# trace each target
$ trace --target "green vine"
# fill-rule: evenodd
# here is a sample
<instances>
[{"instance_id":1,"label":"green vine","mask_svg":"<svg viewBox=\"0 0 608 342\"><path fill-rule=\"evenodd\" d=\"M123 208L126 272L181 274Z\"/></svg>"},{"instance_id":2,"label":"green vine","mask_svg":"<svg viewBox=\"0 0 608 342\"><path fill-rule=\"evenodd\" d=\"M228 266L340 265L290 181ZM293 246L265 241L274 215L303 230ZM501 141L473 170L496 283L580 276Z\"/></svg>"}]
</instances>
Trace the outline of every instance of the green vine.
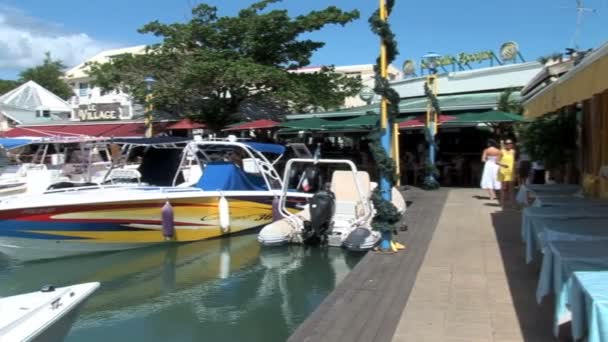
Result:
<instances>
[{"instance_id":1,"label":"green vine","mask_svg":"<svg viewBox=\"0 0 608 342\"><path fill-rule=\"evenodd\" d=\"M395 228L396 224L400 221L401 216L397 209L391 202L384 199L379 185L372 194L371 199L374 205L376 212L372 222L372 228L384 232L392 232ZM394 161L387 153L382 146L381 142L381 138L384 133L384 129L378 128L371 132L369 136L370 141L369 146L373 157L378 167L380 178L384 178L389 182L391 190L396 181L396 166ZM388 104L388 122L392 124L399 113L399 103L400 99L399 95L395 90L391 88L389 81L381 75L381 59L378 57L374 68L375 72L375 81L374 92L387 100ZM379 36L386 48L387 61L387 65L393 62L398 54L397 45L394 34L388 22L381 20L380 15L380 11L376 10L369 19L370 26L373 33ZM396 0L386 0L387 18L391 13Z\"/></svg>"}]
</instances>

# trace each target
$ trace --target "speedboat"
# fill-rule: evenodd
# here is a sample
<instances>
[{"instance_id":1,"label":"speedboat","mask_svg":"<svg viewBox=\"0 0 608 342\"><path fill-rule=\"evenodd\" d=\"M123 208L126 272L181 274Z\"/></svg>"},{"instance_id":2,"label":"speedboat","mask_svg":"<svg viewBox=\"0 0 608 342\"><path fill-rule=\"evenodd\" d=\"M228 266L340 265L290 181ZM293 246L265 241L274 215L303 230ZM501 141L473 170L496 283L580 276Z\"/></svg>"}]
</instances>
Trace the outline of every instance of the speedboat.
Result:
<instances>
[{"instance_id":1,"label":"speedboat","mask_svg":"<svg viewBox=\"0 0 608 342\"><path fill-rule=\"evenodd\" d=\"M335 247L344 247L349 250L356 251L365 251L375 247L381 237L379 232L373 230L371 226L374 210L370 197L377 184L370 182L369 173L362 171L358 171L354 163L348 160L316 159L292 159L287 162L280 201L281 214L283 218L265 226L258 234L258 240L262 245L271 246L292 243L315 244L324 244ZM299 212L295 213L287 210L286 204L288 177L294 163L316 165L324 164L345 165L351 169L346 171L337 170L332 173L330 189L322 189L314 194L305 208ZM405 212L406 206L402 196L394 187L392 193L393 203L401 213Z\"/></svg>"},{"instance_id":2,"label":"speedboat","mask_svg":"<svg viewBox=\"0 0 608 342\"><path fill-rule=\"evenodd\" d=\"M37 195L22 195L0 199L0 252L19 260L46 259L86 253L123 250L165 243L191 242L233 234L264 226L273 220L273 200L282 194L282 180L266 155L282 155L286 149L280 145L233 141L192 141L178 152L166 148L167 155L155 155L156 165L151 167L144 158L140 166L141 179L160 186L139 185L127 186L112 184L93 187L72 187L50 191ZM284 195L285 208L294 207L312 195L290 191L288 201Z\"/></svg>"},{"instance_id":3,"label":"speedboat","mask_svg":"<svg viewBox=\"0 0 608 342\"><path fill-rule=\"evenodd\" d=\"M0 341L63 341L77 317L80 310L86 301L100 285L97 281L58 288L51 286L44 286L40 291L8 297L0 298Z\"/></svg>"}]
</instances>

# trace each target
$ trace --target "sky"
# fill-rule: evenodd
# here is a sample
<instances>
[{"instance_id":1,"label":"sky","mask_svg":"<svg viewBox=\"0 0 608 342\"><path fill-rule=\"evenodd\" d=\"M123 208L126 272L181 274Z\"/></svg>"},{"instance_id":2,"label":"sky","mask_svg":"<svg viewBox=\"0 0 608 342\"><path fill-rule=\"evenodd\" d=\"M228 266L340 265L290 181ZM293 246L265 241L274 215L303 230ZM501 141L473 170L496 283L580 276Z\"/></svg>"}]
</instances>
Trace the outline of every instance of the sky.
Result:
<instances>
[{"instance_id":1,"label":"sky","mask_svg":"<svg viewBox=\"0 0 608 342\"><path fill-rule=\"evenodd\" d=\"M231 15L254 1L248 0L65 0L0 0L0 79L16 79L21 70L41 62L46 51L50 51L53 57L60 59L68 66L74 66L104 49L154 43L158 41L156 37L139 34L136 29L153 20L168 23L187 21L190 17L190 9L198 3L203 2L217 6L221 15ZM405 59L419 60L422 55L432 51L444 55L491 50L497 52L501 44L507 41L516 41L525 59L529 61L556 52L561 52L572 45L577 20L575 0L459 0L411 1L397 0L390 20L398 41L400 54L393 65L400 67ZM364 0L285 0L270 7L288 10L293 16L334 5L346 10L358 9L361 13L360 19L344 27L330 26L310 35L314 39L324 41L327 45L316 52L312 60L312 65L344 65L373 63L378 53L378 39L370 32L367 19L378 5L378 1ZM584 14L578 44L582 48L596 47L608 40L608 0L584 0L585 7L593 8L597 12Z\"/></svg>"}]
</instances>

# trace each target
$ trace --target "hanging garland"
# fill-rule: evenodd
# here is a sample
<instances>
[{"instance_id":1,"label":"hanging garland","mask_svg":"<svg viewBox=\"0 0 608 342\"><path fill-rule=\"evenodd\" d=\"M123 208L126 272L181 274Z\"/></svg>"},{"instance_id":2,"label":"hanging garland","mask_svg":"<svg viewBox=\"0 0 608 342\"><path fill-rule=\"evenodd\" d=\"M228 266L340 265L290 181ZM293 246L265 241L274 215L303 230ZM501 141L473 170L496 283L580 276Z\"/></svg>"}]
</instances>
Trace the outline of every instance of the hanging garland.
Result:
<instances>
[{"instance_id":1,"label":"hanging garland","mask_svg":"<svg viewBox=\"0 0 608 342\"><path fill-rule=\"evenodd\" d=\"M373 229L383 232L392 232L395 228L396 224L400 221L401 216L397 209L391 202L383 198L379 185L373 192L371 197L376 213L373 219L372 224ZM382 146L381 142L381 138L385 131L381 128L377 128L370 133L369 138L370 142L369 144L370 150L379 170L379 177L388 180L391 190L396 181L396 166L394 161L387 153ZM388 104L388 118L389 122L393 122L399 113L399 103L400 99L399 95L390 85L388 79L382 77L381 72L381 59L379 56L374 67L375 73L375 81L374 92L387 100ZM388 23L380 19L380 11L376 10L369 19L369 22L372 32L380 37L386 48L387 61L387 65L391 65L398 53L395 36ZM386 0L386 5L387 17L390 16L395 0Z\"/></svg>"}]
</instances>

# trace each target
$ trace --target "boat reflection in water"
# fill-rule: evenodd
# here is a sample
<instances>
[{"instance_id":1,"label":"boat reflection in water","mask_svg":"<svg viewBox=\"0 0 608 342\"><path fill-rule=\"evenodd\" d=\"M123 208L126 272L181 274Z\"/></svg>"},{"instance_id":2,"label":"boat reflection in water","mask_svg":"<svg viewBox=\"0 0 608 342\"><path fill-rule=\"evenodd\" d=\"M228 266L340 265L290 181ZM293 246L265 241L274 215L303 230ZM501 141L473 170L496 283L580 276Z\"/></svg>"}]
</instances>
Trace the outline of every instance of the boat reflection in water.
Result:
<instances>
[{"instance_id":1,"label":"boat reflection in water","mask_svg":"<svg viewBox=\"0 0 608 342\"><path fill-rule=\"evenodd\" d=\"M58 286L71 283L98 281L102 283L100 290L92 296L66 341L144 340L149 341L196 341L201 340L220 341L284 341L289 335L321 302L335 287L358 261L361 256L348 254L339 249L319 249L293 245L261 250L254 234L197 242L183 245L161 246L109 254L101 254L23 264L13 263L0 266L0 297L39 288L42 283L51 283Z\"/></svg>"}]
</instances>

